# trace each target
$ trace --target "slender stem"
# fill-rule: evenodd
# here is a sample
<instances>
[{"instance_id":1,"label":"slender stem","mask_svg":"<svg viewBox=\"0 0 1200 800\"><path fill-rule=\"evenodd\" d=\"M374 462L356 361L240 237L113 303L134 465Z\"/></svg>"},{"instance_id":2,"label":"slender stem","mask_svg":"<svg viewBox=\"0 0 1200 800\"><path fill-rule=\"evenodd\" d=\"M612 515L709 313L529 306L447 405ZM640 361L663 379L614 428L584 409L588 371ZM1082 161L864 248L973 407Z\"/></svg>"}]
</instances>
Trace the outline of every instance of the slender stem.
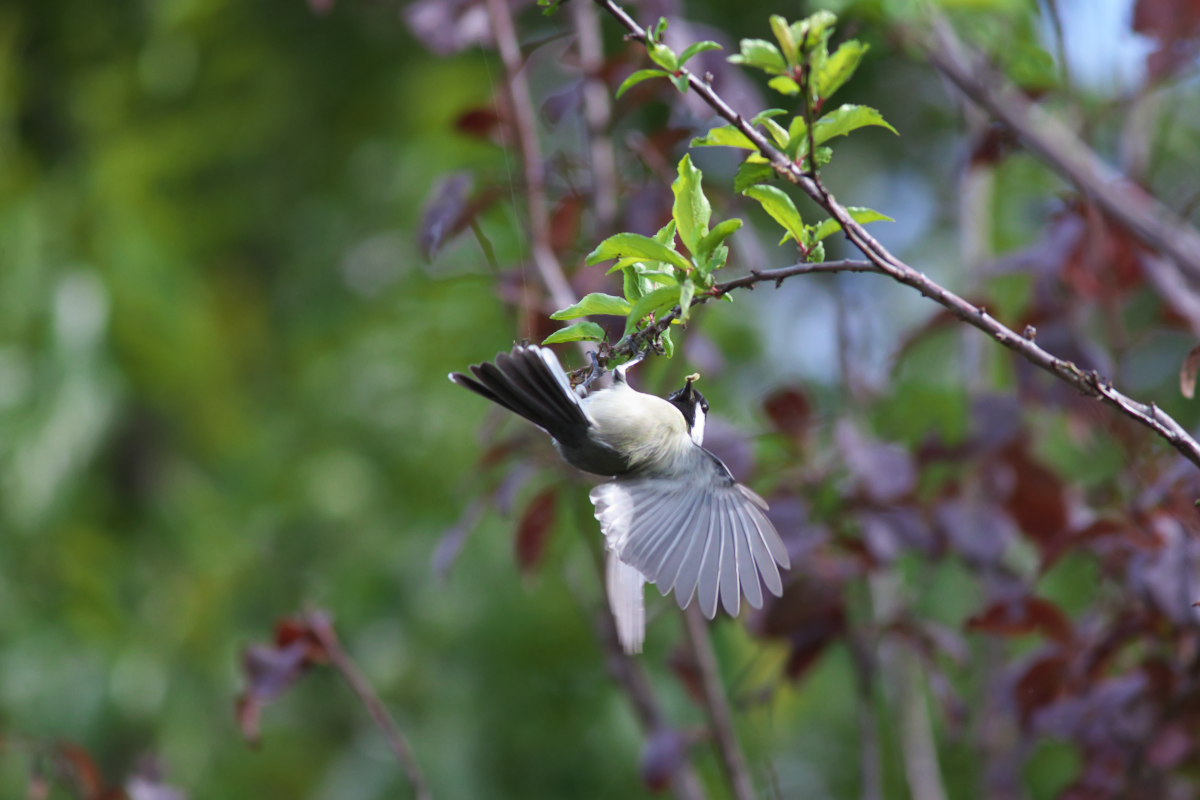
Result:
<instances>
[{"instance_id":1,"label":"slender stem","mask_svg":"<svg viewBox=\"0 0 1200 800\"><path fill-rule=\"evenodd\" d=\"M431 800L432 794L409 743L388 711L371 684L343 648L328 614L315 610L306 615L306 621L309 629L319 640L332 665L337 669L367 709L405 772L417 800Z\"/></svg>"},{"instance_id":2,"label":"slender stem","mask_svg":"<svg viewBox=\"0 0 1200 800\"><path fill-rule=\"evenodd\" d=\"M538 139L535 108L529 86L523 71L523 62L518 39L507 0L487 0L487 8L500 56L505 68L512 113L513 125L521 151L532 242L532 257L541 279L557 308L564 308L574 302L574 294L554 253L550 243L549 211L545 191L545 168L540 143Z\"/></svg>"},{"instance_id":3,"label":"slender stem","mask_svg":"<svg viewBox=\"0 0 1200 800\"><path fill-rule=\"evenodd\" d=\"M750 772L736 734L732 711L720 676L719 667L710 636L708 626L697 604L693 603L683 613L688 641L699 672L704 698L705 709L720 758L736 800L752 800L756 797Z\"/></svg>"},{"instance_id":4,"label":"slender stem","mask_svg":"<svg viewBox=\"0 0 1200 800\"><path fill-rule=\"evenodd\" d=\"M733 125L752 142L780 175L799 187L839 223L848 239L875 266L873 270L909 286L950 311L962 321L979 329L1031 363L1089 396L1095 398L1156 433L1196 466L1200 467L1200 444L1177 421L1153 404L1145 404L1131 398L1114 388L1110 379L1093 370L1084 370L1073 363L1055 356L1038 345L1031 336L1021 336L989 315L985 309L974 305L902 261L871 236L827 190L778 149L758 130L720 98L704 80L683 68L690 87L719 115ZM1141 220L1148 242L1151 234L1167 253L1183 267L1185 263L1200 277L1200 235L1196 235L1196 244L1189 244L1195 231L1183 231L1166 217L1145 211L1145 203L1140 206L1130 203L1129 217ZM593 0L627 28L635 39L645 41L645 32L614 0Z\"/></svg>"},{"instance_id":5,"label":"slender stem","mask_svg":"<svg viewBox=\"0 0 1200 800\"><path fill-rule=\"evenodd\" d=\"M591 165L592 187L591 204L598 230L605 236L611 230L617 215L618 185L614 147L608 130L611 120L611 104L609 90L600 75L604 62L600 21L595 6L585 2L570 3L573 23L577 36L580 67L583 74L582 95L584 115L587 126L589 154Z\"/></svg>"}]
</instances>

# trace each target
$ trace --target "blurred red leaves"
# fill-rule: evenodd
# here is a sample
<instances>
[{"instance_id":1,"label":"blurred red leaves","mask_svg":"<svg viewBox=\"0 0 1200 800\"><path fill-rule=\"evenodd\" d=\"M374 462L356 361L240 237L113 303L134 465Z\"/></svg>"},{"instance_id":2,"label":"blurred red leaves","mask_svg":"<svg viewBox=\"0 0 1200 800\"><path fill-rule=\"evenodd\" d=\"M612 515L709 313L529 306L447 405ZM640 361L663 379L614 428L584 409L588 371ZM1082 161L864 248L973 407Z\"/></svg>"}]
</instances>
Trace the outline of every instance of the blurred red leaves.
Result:
<instances>
[{"instance_id":1,"label":"blurred red leaves","mask_svg":"<svg viewBox=\"0 0 1200 800\"><path fill-rule=\"evenodd\" d=\"M1147 56L1147 69L1152 80L1160 80L1170 76L1184 66L1194 61L1200 52L1200 0L1137 0L1132 19L1132 30L1145 35L1156 42L1157 48Z\"/></svg>"},{"instance_id":2,"label":"blurred red leaves","mask_svg":"<svg viewBox=\"0 0 1200 800\"><path fill-rule=\"evenodd\" d=\"M764 399L763 408L776 429L799 444L803 444L808 432L812 416L811 403L805 394L797 388L786 387L775 390Z\"/></svg>"},{"instance_id":3,"label":"blurred red leaves","mask_svg":"<svg viewBox=\"0 0 1200 800\"><path fill-rule=\"evenodd\" d=\"M279 697L311 667L328 661L328 656L319 636L305 619L287 617L277 624L272 645L257 644L249 646L243 653L242 664L245 687L236 702L236 717L244 738L253 746L261 742L261 715L264 707Z\"/></svg>"},{"instance_id":4,"label":"blurred red leaves","mask_svg":"<svg viewBox=\"0 0 1200 800\"><path fill-rule=\"evenodd\" d=\"M516 561L522 572L528 574L537 570L543 560L550 537L553 531L556 518L558 495L558 487L552 486L541 491L529 501L518 523L514 543Z\"/></svg>"},{"instance_id":5,"label":"blurred red leaves","mask_svg":"<svg viewBox=\"0 0 1200 800\"><path fill-rule=\"evenodd\" d=\"M1073 627L1068 617L1059 607L1046 599L1029 596L994 603L966 621L967 630L1010 636L1039 633L1046 638L1067 646L1073 640Z\"/></svg>"}]
</instances>

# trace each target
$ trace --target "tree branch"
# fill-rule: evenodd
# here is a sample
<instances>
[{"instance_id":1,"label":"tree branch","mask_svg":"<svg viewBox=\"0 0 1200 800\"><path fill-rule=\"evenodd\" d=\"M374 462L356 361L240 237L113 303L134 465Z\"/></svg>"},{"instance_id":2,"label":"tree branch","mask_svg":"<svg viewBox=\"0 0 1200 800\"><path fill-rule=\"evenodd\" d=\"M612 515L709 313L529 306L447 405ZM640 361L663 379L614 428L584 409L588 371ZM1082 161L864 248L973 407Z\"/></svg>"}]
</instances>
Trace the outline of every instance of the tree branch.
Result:
<instances>
[{"instance_id":1,"label":"tree branch","mask_svg":"<svg viewBox=\"0 0 1200 800\"><path fill-rule=\"evenodd\" d=\"M718 96L707 82L688 70L682 69L690 87L720 116L734 126L752 142L780 175L798 186L839 223L848 239L871 263L876 271L910 287L947 309L964 322L977 328L1031 363L1089 396L1095 398L1156 433L1196 466L1200 468L1200 444L1175 420L1152 403L1147 404L1134 400L1113 387L1111 380L1095 371L1082 369L1072 362L1055 356L1038 345L1032 337L1019 335L987 313L986 309L974 305L907 264L891 253L860 225L828 190L772 144L765 136ZM614 0L593 0L629 30L633 38L646 43L646 33ZM1170 234L1160 238L1179 245L1183 239L1174 238L1176 231L1173 227ZM1200 244L1196 244L1193 257L1200 276Z\"/></svg>"},{"instance_id":2,"label":"tree branch","mask_svg":"<svg viewBox=\"0 0 1200 800\"><path fill-rule=\"evenodd\" d=\"M309 629L318 639L331 663L340 673L369 712L407 776L417 800L431 800L432 795L427 782L417 762L411 747L369 681L361 672L342 646L328 615L323 612L311 612L306 615L306 621Z\"/></svg>"},{"instance_id":3,"label":"tree branch","mask_svg":"<svg viewBox=\"0 0 1200 800\"><path fill-rule=\"evenodd\" d=\"M975 54L969 53L946 21L935 16L931 35L907 34L915 39L933 66L971 100L1014 131L1032 152L1071 182L1095 204L1145 244L1167 255L1192 279L1200 282L1200 233L1130 179L1108 165L1059 120L1032 102Z\"/></svg>"},{"instance_id":4,"label":"tree branch","mask_svg":"<svg viewBox=\"0 0 1200 800\"><path fill-rule=\"evenodd\" d=\"M750 772L738 739L728 698L720 678L719 667L712 644L707 623L696 603L682 611L689 645L699 673L704 697L704 705L720 758L736 800L752 800L756 797Z\"/></svg>"},{"instance_id":5,"label":"tree branch","mask_svg":"<svg viewBox=\"0 0 1200 800\"><path fill-rule=\"evenodd\" d=\"M536 112L528 84L522 73L523 65L519 43L507 0L487 0L487 9L499 52L505 69L512 112L513 127L521 150L527 203L530 221L532 258L540 277L556 307L564 308L575 302L574 293L551 246L549 215L545 192L545 168L537 132Z\"/></svg>"}]
</instances>

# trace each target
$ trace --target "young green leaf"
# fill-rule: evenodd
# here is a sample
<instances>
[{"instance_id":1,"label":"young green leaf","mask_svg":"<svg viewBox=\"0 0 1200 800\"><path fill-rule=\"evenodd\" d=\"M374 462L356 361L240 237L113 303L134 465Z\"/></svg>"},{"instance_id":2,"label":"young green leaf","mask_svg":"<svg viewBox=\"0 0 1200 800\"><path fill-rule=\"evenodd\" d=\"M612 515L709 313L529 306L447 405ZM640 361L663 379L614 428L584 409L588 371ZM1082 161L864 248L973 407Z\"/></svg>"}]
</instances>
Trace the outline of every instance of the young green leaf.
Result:
<instances>
[{"instance_id":1,"label":"young green leaf","mask_svg":"<svg viewBox=\"0 0 1200 800\"><path fill-rule=\"evenodd\" d=\"M647 45L647 51L652 61L672 74L679 70L679 63L677 55L667 45L656 42L652 42Z\"/></svg>"},{"instance_id":2,"label":"young green leaf","mask_svg":"<svg viewBox=\"0 0 1200 800\"><path fill-rule=\"evenodd\" d=\"M772 218L782 226L792 238L799 242L804 242L805 230L803 221L791 198L781 190L773 186L757 185L744 190L743 194L757 200Z\"/></svg>"},{"instance_id":3,"label":"young green leaf","mask_svg":"<svg viewBox=\"0 0 1200 800\"><path fill-rule=\"evenodd\" d=\"M695 292L695 285L691 279L683 281L680 285L680 293L678 303L681 309L678 319L683 322L687 321L690 308L692 304Z\"/></svg>"},{"instance_id":4,"label":"young green leaf","mask_svg":"<svg viewBox=\"0 0 1200 800\"><path fill-rule=\"evenodd\" d=\"M631 306L625 299L602 293L590 293L574 304L551 314L550 318L556 320L568 320L596 314L607 315L625 316L629 313Z\"/></svg>"},{"instance_id":5,"label":"young green leaf","mask_svg":"<svg viewBox=\"0 0 1200 800\"><path fill-rule=\"evenodd\" d=\"M814 124L813 134L815 143L819 145L837 136L845 135L860 128L868 126L878 126L886 128L894 133L899 134L882 116L878 110L868 106L848 104L840 107L826 114Z\"/></svg>"},{"instance_id":6,"label":"young green leaf","mask_svg":"<svg viewBox=\"0 0 1200 800\"><path fill-rule=\"evenodd\" d=\"M660 336L660 342L662 343L664 354L668 359L672 357L675 351L674 344L671 337L671 332L669 328L664 330Z\"/></svg>"},{"instance_id":7,"label":"young green leaf","mask_svg":"<svg viewBox=\"0 0 1200 800\"><path fill-rule=\"evenodd\" d=\"M708 256L731 235L742 227L743 221L737 217L722 221L715 226L698 242L697 254L702 257Z\"/></svg>"},{"instance_id":8,"label":"young green leaf","mask_svg":"<svg viewBox=\"0 0 1200 800\"><path fill-rule=\"evenodd\" d=\"M771 74L784 74L788 68L783 56L775 45L767 41L759 39L743 39L740 43L740 54L731 56L727 59L731 63L741 64L761 69Z\"/></svg>"},{"instance_id":9,"label":"young green leaf","mask_svg":"<svg viewBox=\"0 0 1200 800\"><path fill-rule=\"evenodd\" d=\"M774 177L776 171L766 161L748 160L741 164L735 176L734 187L735 192L744 194L746 190L752 186L764 183Z\"/></svg>"},{"instance_id":10,"label":"young green leaf","mask_svg":"<svg viewBox=\"0 0 1200 800\"><path fill-rule=\"evenodd\" d=\"M817 94L824 99L831 96L849 80L857 69L865 53L869 50L869 46L856 40L850 40L845 42L830 56L822 67L816 78L816 84Z\"/></svg>"},{"instance_id":11,"label":"young green leaf","mask_svg":"<svg viewBox=\"0 0 1200 800\"><path fill-rule=\"evenodd\" d=\"M757 150L757 148L749 138L740 130L733 126L723 126L710 130L705 136L692 139L691 147L714 146L720 146L735 147L750 150Z\"/></svg>"},{"instance_id":12,"label":"young green leaf","mask_svg":"<svg viewBox=\"0 0 1200 800\"><path fill-rule=\"evenodd\" d=\"M779 148L786 148L789 138L787 131L772 119L768 118L763 121L767 130Z\"/></svg>"},{"instance_id":13,"label":"young green leaf","mask_svg":"<svg viewBox=\"0 0 1200 800\"><path fill-rule=\"evenodd\" d=\"M847 211L854 220L862 224L866 224L877 221L895 221L890 217L870 208L862 207L847 207ZM823 221L816 228L812 236L815 241L820 241L841 229L841 225L834 219L830 218Z\"/></svg>"},{"instance_id":14,"label":"young green leaf","mask_svg":"<svg viewBox=\"0 0 1200 800\"><path fill-rule=\"evenodd\" d=\"M622 269L623 287L623 291L626 299L632 303L637 301L644 295L643 282L636 268L632 266L628 266Z\"/></svg>"},{"instance_id":15,"label":"young green leaf","mask_svg":"<svg viewBox=\"0 0 1200 800\"><path fill-rule=\"evenodd\" d=\"M635 72L625 79L616 92L615 97L619 98L629 89L641 82L652 78L661 77L670 77L671 74L659 69L643 69Z\"/></svg>"},{"instance_id":16,"label":"young green leaf","mask_svg":"<svg viewBox=\"0 0 1200 800\"><path fill-rule=\"evenodd\" d=\"M586 263L592 265L616 258L634 257L650 261L665 262L684 270L690 270L692 265L683 255L669 247L649 237L632 233L619 233L601 242L594 251L587 256Z\"/></svg>"},{"instance_id":17,"label":"young green leaf","mask_svg":"<svg viewBox=\"0 0 1200 800\"><path fill-rule=\"evenodd\" d=\"M781 108L770 108L758 112L751 120L751 124L755 126L761 125L765 119L786 115L788 111Z\"/></svg>"},{"instance_id":18,"label":"young green leaf","mask_svg":"<svg viewBox=\"0 0 1200 800\"><path fill-rule=\"evenodd\" d=\"M653 238L655 241L665 246L673 248L676 234L676 222L672 219L667 222L660 230L656 232Z\"/></svg>"},{"instance_id":19,"label":"young green leaf","mask_svg":"<svg viewBox=\"0 0 1200 800\"><path fill-rule=\"evenodd\" d=\"M818 45L826 41L831 34L837 19L835 14L826 10L822 10L792 24L792 34L801 48L807 52L814 50Z\"/></svg>"},{"instance_id":20,"label":"young green leaf","mask_svg":"<svg viewBox=\"0 0 1200 800\"><path fill-rule=\"evenodd\" d=\"M694 257L699 253L699 242L708 232L711 215L711 206L702 189L702 172L693 165L689 155L684 155L678 166L678 178L671 184L675 200L671 214L677 225L680 237Z\"/></svg>"},{"instance_id":21,"label":"young green leaf","mask_svg":"<svg viewBox=\"0 0 1200 800\"><path fill-rule=\"evenodd\" d=\"M786 19L778 15L772 15L769 19L770 26L780 45L784 57L788 65L793 66L799 62L799 47Z\"/></svg>"},{"instance_id":22,"label":"young green leaf","mask_svg":"<svg viewBox=\"0 0 1200 800\"><path fill-rule=\"evenodd\" d=\"M679 55L679 65L682 66L693 57L701 52L724 49L721 45L713 41L705 41L697 42L690 45Z\"/></svg>"},{"instance_id":23,"label":"young green leaf","mask_svg":"<svg viewBox=\"0 0 1200 800\"><path fill-rule=\"evenodd\" d=\"M808 131L807 124L803 116L797 115L792 120L788 129L788 141L784 151L793 159L808 151Z\"/></svg>"},{"instance_id":24,"label":"young green leaf","mask_svg":"<svg viewBox=\"0 0 1200 800\"><path fill-rule=\"evenodd\" d=\"M553 333L542 342L543 345L557 343L579 341L601 341L606 337L603 328L594 322L586 321L580 321L572 324Z\"/></svg>"},{"instance_id":25,"label":"young green leaf","mask_svg":"<svg viewBox=\"0 0 1200 800\"><path fill-rule=\"evenodd\" d=\"M800 85L792 78L788 76L775 76L768 82L768 86L776 91L788 96L794 96L800 94Z\"/></svg>"},{"instance_id":26,"label":"young green leaf","mask_svg":"<svg viewBox=\"0 0 1200 800\"><path fill-rule=\"evenodd\" d=\"M677 285L658 288L646 294L635 303L627 318L624 335L628 335L635 330L642 319L651 314L665 309L669 310L678 304L682 286Z\"/></svg>"}]
</instances>

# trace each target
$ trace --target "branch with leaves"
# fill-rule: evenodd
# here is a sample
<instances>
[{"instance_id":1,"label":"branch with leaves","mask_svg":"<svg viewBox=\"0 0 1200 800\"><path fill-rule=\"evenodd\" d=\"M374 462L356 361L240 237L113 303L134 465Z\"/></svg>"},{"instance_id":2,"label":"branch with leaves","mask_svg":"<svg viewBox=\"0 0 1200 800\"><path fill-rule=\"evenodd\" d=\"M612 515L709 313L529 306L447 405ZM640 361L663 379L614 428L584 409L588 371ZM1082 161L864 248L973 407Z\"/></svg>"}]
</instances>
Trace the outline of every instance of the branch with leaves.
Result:
<instances>
[{"instance_id":1,"label":"branch with leaves","mask_svg":"<svg viewBox=\"0 0 1200 800\"><path fill-rule=\"evenodd\" d=\"M863 227L866 223L887 218L873 210L842 205L820 180L819 168L832 158L829 140L872 125L895 131L874 108L849 104L825 112L826 101L852 77L867 47L849 41L830 54L828 45L836 18L824 10L794 24L775 16L770 22L778 44L757 39L743 40L734 61L769 74L772 89L800 100L801 110L784 125L777 120L789 112L772 108L747 118L727 104L704 78L686 68L687 60L714 45L705 41L676 54L662 41L666 20L646 30L612 0L593 0L627 29L631 38L643 43L656 68L635 72L622 86L665 76L681 91L693 91L728 123L691 142L695 146L727 146L748 151L735 180L734 190L759 202L784 231L783 242L794 240L803 261L821 262L824 256L823 239L840 230L872 266L868 269L855 261L853 271L875 271L914 289L1039 368L1114 409L1160 436L1193 464L1200 466L1200 444L1180 423L1153 404L1140 402L1117 390L1109 378L1041 348L1031 328L1020 334L891 253ZM697 300L729 296L728 291L759 282L761 272L721 289L713 276L728 260L727 238L742 226L739 219L724 220L710 228L711 208L702 191L700 173L685 155L674 183L673 219L652 238L624 232L605 240L586 258L589 265L615 261L610 271L623 273L624 298L595 293L556 313L554 319L571 320L598 313L626 316L623 336L600 354L622 357L653 349L671 355L670 324L684 324ZM788 193L766 182L778 176L798 187L830 216L818 224L805 224ZM549 337L546 341L604 340L604 331L597 323L578 321ZM779 274L773 281L813 271L851 271L846 265ZM677 234L688 253L676 248Z\"/></svg>"}]
</instances>

